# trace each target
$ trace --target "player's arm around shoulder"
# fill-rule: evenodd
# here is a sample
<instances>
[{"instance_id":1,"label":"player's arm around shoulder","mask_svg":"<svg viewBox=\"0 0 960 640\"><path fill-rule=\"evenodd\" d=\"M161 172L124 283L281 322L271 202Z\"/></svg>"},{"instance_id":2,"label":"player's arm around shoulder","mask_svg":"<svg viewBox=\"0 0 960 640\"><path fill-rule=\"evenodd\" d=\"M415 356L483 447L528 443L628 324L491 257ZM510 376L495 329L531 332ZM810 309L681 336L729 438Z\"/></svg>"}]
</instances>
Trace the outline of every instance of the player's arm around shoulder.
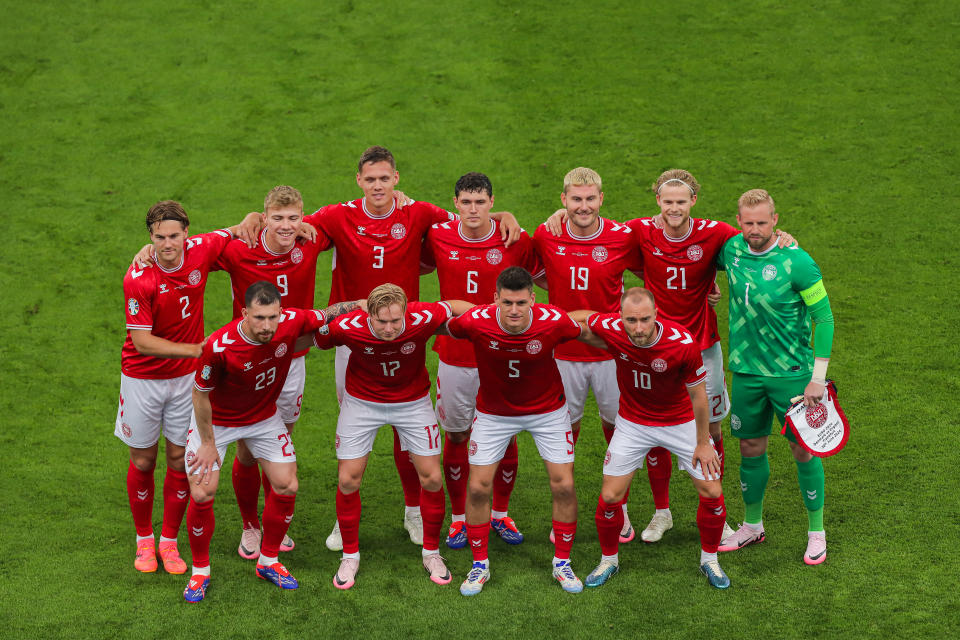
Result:
<instances>
[{"instance_id":1,"label":"player's arm around shoulder","mask_svg":"<svg viewBox=\"0 0 960 640\"><path fill-rule=\"evenodd\" d=\"M568 313L569 317L580 326L581 332L577 339L591 346L601 349L606 349L608 345L604 339L591 330L591 320L595 320L600 314L591 310L577 310Z\"/></svg>"}]
</instances>

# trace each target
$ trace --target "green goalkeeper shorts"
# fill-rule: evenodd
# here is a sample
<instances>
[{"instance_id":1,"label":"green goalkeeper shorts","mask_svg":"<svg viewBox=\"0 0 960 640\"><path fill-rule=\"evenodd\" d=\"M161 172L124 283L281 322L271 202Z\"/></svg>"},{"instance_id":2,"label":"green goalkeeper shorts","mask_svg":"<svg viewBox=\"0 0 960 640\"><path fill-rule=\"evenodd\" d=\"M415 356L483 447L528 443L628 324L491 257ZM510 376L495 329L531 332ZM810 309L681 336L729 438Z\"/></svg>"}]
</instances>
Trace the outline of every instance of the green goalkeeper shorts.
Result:
<instances>
[{"instance_id":1,"label":"green goalkeeper shorts","mask_svg":"<svg viewBox=\"0 0 960 640\"><path fill-rule=\"evenodd\" d=\"M784 416L790 405L791 398L803 394L810 379L809 373L793 377L775 377L732 373L732 401L730 419L732 436L743 439L764 437L771 435L774 413L780 425L784 425ZM792 432L788 430L786 436L790 441L796 442Z\"/></svg>"}]
</instances>

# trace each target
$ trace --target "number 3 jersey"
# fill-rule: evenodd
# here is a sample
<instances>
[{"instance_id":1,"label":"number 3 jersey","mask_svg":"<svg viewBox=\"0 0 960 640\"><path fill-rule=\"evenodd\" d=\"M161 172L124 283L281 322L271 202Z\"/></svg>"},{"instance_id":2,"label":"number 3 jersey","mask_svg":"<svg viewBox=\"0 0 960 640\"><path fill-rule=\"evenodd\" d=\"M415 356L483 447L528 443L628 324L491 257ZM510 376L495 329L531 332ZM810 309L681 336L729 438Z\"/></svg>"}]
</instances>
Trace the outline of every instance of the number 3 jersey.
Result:
<instances>
[{"instance_id":1,"label":"number 3 jersey","mask_svg":"<svg viewBox=\"0 0 960 640\"><path fill-rule=\"evenodd\" d=\"M425 362L427 340L452 316L451 308L444 302L432 303L411 301L407 303L402 331L394 340L386 341L376 336L370 326L367 312L358 310L343 316L314 333L314 342L318 348L327 349L342 345L348 346L351 351L346 371L345 391L353 397L374 403L398 403L418 400L429 393L430 384Z\"/></svg>"},{"instance_id":2,"label":"number 3 jersey","mask_svg":"<svg viewBox=\"0 0 960 640\"><path fill-rule=\"evenodd\" d=\"M454 215L432 204L419 201L401 208L395 206L386 214L378 215L368 212L362 198L347 203L329 205L304 219L333 240L334 248L330 303L366 298L373 288L390 281L403 289L409 300L417 300L419 296L419 278L421 243L431 224L456 219Z\"/></svg>"},{"instance_id":3,"label":"number 3 jersey","mask_svg":"<svg viewBox=\"0 0 960 640\"><path fill-rule=\"evenodd\" d=\"M506 247L500 237L500 226L492 219L490 229L484 237L474 240L462 235L459 221L453 221L434 224L430 229L424 242L421 262L426 267L436 269L440 287L440 298L448 300L463 300L477 305L488 304L493 300L496 290L496 280L502 270L511 266L521 266L536 277L543 270L529 236L523 231L517 241ZM443 363L460 367L477 367L472 343L440 334L433 345Z\"/></svg>"},{"instance_id":4,"label":"number 3 jersey","mask_svg":"<svg viewBox=\"0 0 960 640\"><path fill-rule=\"evenodd\" d=\"M312 332L325 324L325 313L311 309L284 309L273 338L269 343L261 343L250 339L240 330L244 320L234 320L209 336L196 366L195 387L201 391L209 392L213 413L212 424L224 427L239 427L251 425L271 417L277 411L276 402L284 384L294 352L294 345L300 336Z\"/></svg>"},{"instance_id":5,"label":"number 3 jersey","mask_svg":"<svg viewBox=\"0 0 960 640\"><path fill-rule=\"evenodd\" d=\"M600 217L598 230L586 238L571 234L568 222L560 236L553 236L543 224L534 233L534 243L546 270L550 303L570 311L593 309L602 312L617 311L623 290L623 275L626 270L639 271L642 265L635 235L626 224ZM609 356L601 350L578 341L561 345L556 352L557 359L576 361L596 361L609 360Z\"/></svg>"},{"instance_id":6,"label":"number 3 jersey","mask_svg":"<svg viewBox=\"0 0 960 640\"><path fill-rule=\"evenodd\" d=\"M132 342L129 330L148 330L155 336L179 343L201 343L204 337L203 300L208 273L219 256L232 238L229 231L221 230L191 237L186 241L181 263L177 268L167 270L155 263L152 267L141 269L131 266L123 281L126 304L126 320L127 336L122 349L121 359L122 373L129 377L144 379L168 379L188 375L194 371L196 363L193 358L161 358L140 354Z\"/></svg>"},{"instance_id":7,"label":"number 3 jersey","mask_svg":"<svg viewBox=\"0 0 960 640\"><path fill-rule=\"evenodd\" d=\"M591 331L606 342L608 352L613 356L616 363L618 385L620 389L619 415L630 422L650 426L666 426L682 424L695 419L688 388L706 381L706 372L698 343L690 333L679 324L665 319L657 321L658 336L651 345L636 346L624 330L619 313L592 314L587 321Z\"/></svg>"},{"instance_id":8,"label":"number 3 jersey","mask_svg":"<svg viewBox=\"0 0 960 640\"><path fill-rule=\"evenodd\" d=\"M447 327L452 336L471 340L475 353L480 384L476 405L479 412L503 416L517 416L543 414L559 409L565 402L562 381L554 357L554 350L557 345L579 337L582 329L561 308L548 304L535 304L530 311L530 324L523 332L516 334L508 332L500 325L498 307L492 304L474 308L470 311L449 321Z\"/></svg>"}]
</instances>

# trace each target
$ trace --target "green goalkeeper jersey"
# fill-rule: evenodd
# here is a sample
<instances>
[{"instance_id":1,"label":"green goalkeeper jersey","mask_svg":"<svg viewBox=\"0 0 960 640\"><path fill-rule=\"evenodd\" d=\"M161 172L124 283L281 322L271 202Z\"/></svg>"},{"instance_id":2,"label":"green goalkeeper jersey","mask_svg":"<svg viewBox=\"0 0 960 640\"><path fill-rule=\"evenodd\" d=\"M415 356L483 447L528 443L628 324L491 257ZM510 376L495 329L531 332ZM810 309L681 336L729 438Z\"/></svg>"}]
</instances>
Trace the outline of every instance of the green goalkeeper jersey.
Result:
<instances>
[{"instance_id":1,"label":"green goalkeeper jersey","mask_svg":"<svg viewBox=\"0 0 960 640\"><path fill-rule=\"evenodd\" d=\"M797 246L782 248L776 245L762 253L752 252L741 234L726 242L717 258L718 268L727 271L729 290L729 370L736 373L779 377L811 375L814 357L811 341L812 321L809 307L822 302L829 306L819 267L809 255Z\"/></svg>"}]
</instances>

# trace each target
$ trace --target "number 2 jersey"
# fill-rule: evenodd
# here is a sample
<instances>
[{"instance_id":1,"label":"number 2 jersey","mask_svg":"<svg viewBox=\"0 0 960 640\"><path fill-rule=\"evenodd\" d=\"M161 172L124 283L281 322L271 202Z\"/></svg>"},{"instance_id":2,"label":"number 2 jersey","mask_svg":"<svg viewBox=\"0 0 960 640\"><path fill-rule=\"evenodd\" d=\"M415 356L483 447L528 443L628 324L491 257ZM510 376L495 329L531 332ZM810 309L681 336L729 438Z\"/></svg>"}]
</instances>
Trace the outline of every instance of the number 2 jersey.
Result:
<instances>
[{"instance_id":1,"label":"number 2 jersey","mask_svg":"<svg viewBox=\"0 0 960 640\"><path fill-rule=\"evenodd\" d=\"M623 276L625 271L639 271L642 267L635 235L627 224L599 217L599 229L586 238L571 234L569 222L565 225L561 236L553 236L543 224L534 233L534 243L545 268L550 303L568 311L591 309L602 312L610 312L619 309L620 298L623 292ZM558 359L576 361L596 361L609 360L610 356L601 350L576 340L559 346L555 354Z\"/></svg>"},{"instance_id":2,"label":"number 2 jersey","mask_svg":"<svg viewBox=\"0 0 960 640\"><path fill-rule=\"evenodd\" d=\"M579 337L582 328L559 307L548 304L534 304L530 311L530 324L523 332L516 334L507 331L500 326L498 306L491 304L474 308L470 311L449 321L446 326L452 336L470 340L475 351L480 385L476 406L478 411L494 415L515 416L544 414L559 409L565 402L562 381L554 357L555 346Z\"/></svg>"},{"instance_id":3,"label":"number 2 jersey","mask_svg":"<svg viewBox=\"0 0 960 640\"><path fill-rule=\"evenodd\" d=\"M426 343L439 327L452 316L451 308L444 302L433 303L410 301L406 306L403 329L396 339L386 341L376 336L370 326L367 312L358 310L345 315L314 333L314 343L318 348L327 349L342 345L349 347L351 351L346 371L345 391L353 397L374 403L398 403L418 400L429 393L430 383L425 363Z\"/></svg>"},{"instance_id":4,"label":"number 2 jersey","mask_svg":"<svg viewBox=\"0 0 960 640\"><path fill-rule=\"evenodd\" d=\"M634 219L628 223L636 234L643 259L645 287L653 293L659 317L672 320L687 328L696 338L701 352L719 341L716 313L707 301L707 296L716 279L716 259L726 241L741 232L727 223L705 219L689 218L690 228L682 238L673 238L666 235L663 229L656 228L650 218Z\"/></svg>"},{"instance_id":5,"label":"number 2 jersey","mask_svg":"<svg viewBox=\"0 0 960 640\"><path fill-rule=\"evenodd\" d=\"M367 211L363 197L351 202L326 206L304 219L330 238L334 246L330 303L366 298L373 288L390 281L403 289L409 300L419 300L419 279L421 244L428 228L435 223L457 219L454 215L437 206L419 201L401 208L395 206L387 213L379 216Z\"/></svg>"},{"instance_id":6,"label":"number 2 jersey","mask_svg":"<svg viewBox=\"0 0 960 640\"><path fill-rule=\"evenodd\" d=\"M462 235L459 221L451 221L434 224L430 229L424 242L421 262L426 267L436 269L440 287L440 298L447 300L462 300L479 305L492 303L496 289L496 280L502 270L511 266L521 266L535 276L543 270L529 236L523 231L517 241L506 247L500 237L500 227L496 221L491 220L491 227L488 234L479 239L471 239ZM468 341L440 334L434 344L434 349L444 363L455 366L472 368L477 367L472 344Z\"/></svg>"},{"instance_id":7,"label":"number 2 jersey","mask_svg":"<svg viewBox=\"0 0 960 640\"><path fill-rule=\"evenodd\" d=\"M283 310L275 335L269 343L262 343L249 339L240 328L244 320L234 320L209 336L196 367L194 382L197 389L210 393L214 425L225 427L239 427L251 425L271 417L277 411L276 402L284 384L294 353L294 346L300 336L312 332L325 324L325 314L319 310L290 308Z\"/></svg>"},{"instance_id":8,"label":"number 2 jersey","mask_svg":"<svg viewBox=\"0 0 960 640\"><path fill-rule=\"evenodd\" d=\"M618 385L620 389L620 416L633 423L651 426L667 426L683 424L695 419L688 388L706 381L706 371L699 346L693 336L682 326L669 320L657 320L658 336L652 344L643 346L635 345L624 330L619 312L591 315L587 321L591 331L606 342L608 352L613 356L616 363Z\"/></svg>"},{"instance_id":9,"label":"number 2 jersey","mask_svg":"<svg viewBox=\"0 0 960 640\"><path fill-rule=\"evenodd\" d=\"M188 375L194 371L196 361L192 358L161 358L140 354L132 342L129 330L148 330L155 336L177 343L201 343L204 337L203 298L208 274L216 260L233 237L228 230L220 230L187 238L180 266L168 270L156 263L151 267L140 269L130 266L122 283L126 300L126 321L127 335L122 349L121 360L122 373L129 377L144 379L168 379Z\"/></svg>"}]
</instances>

